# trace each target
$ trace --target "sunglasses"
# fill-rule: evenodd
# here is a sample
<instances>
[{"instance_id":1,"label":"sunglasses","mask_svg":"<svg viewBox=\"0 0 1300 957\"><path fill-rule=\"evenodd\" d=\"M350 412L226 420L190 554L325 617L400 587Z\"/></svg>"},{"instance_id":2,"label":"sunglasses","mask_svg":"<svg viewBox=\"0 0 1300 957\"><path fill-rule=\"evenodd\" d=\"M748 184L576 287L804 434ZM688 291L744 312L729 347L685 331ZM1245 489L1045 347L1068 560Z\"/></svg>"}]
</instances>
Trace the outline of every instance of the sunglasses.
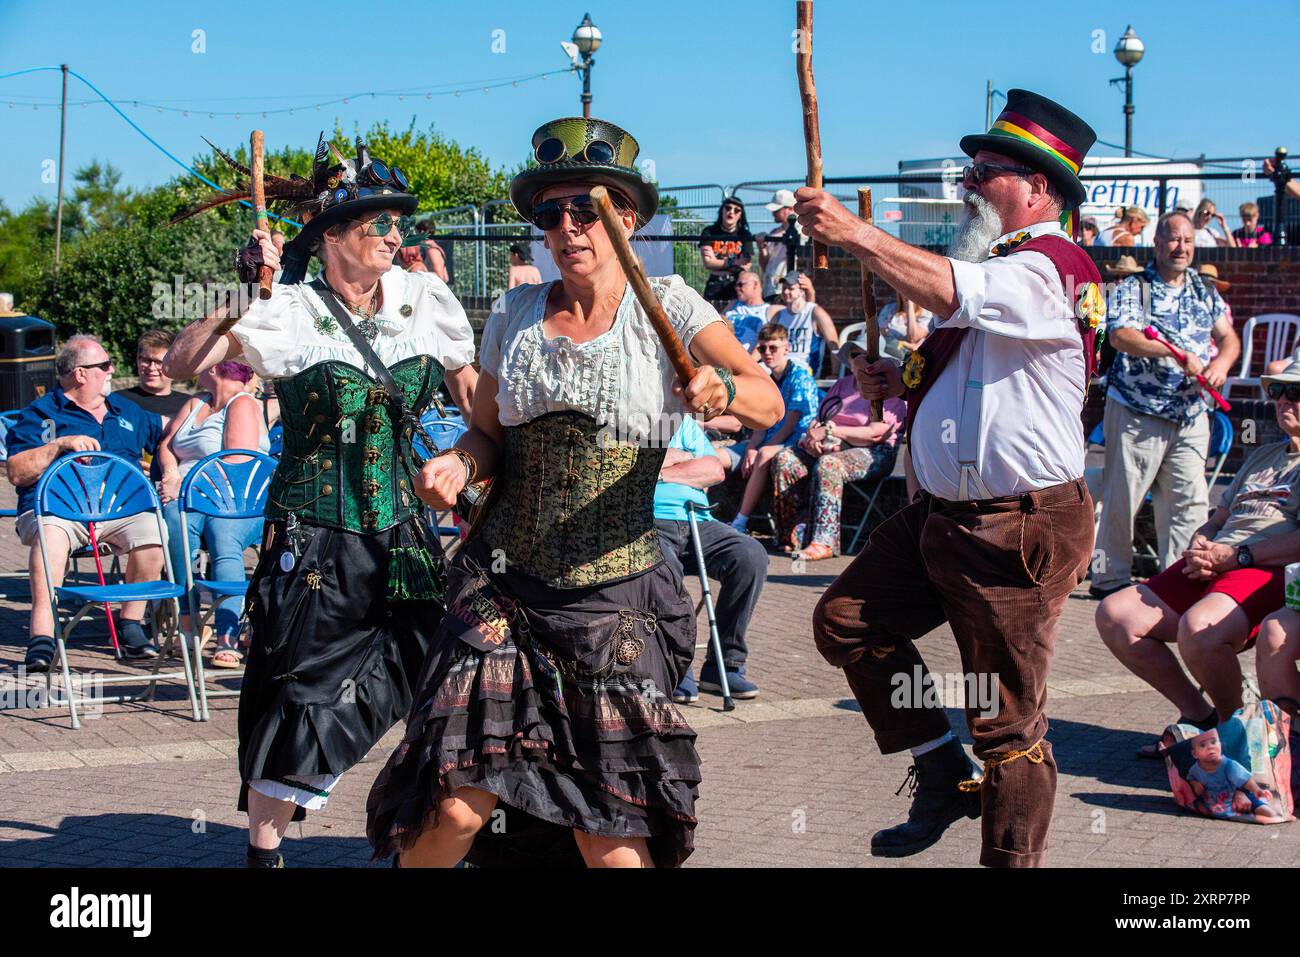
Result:
<instances>
[{"instance_id":1,"label":"sunglasses","mask_svg":"<svg viewBox=\"0 0 1300 957\"><path fill-rule=\"evenodd\" d=\"M113 360L109 359L102 362L96 363L84 364L77 366L77 368L90 369L92 368L107 372L114 366Z\"/></svg>"},{"instance_id":2,"label":"sunglasses","mask_svg":"<svg viewBox=\"0 0 1300 957\"><path fill-rule=\"evenodd\" d=\"M721 208L724 213L733 212L740 215L744 211L742 207L733 205L725 205Z\"/></svg>"},{"instance_id":3,"label":"sunglasses","mask_svg":"<svg viewBox=\"0 0 1300 957\"><path fill-rule=\"evenodd\" d=\"M1279 400L1284 396L1289 402L1300 402L1300 383L1289 383L1273 382L1268 385L1267 392L1269 398L1275 401Z\"/></svg>"},{"instance_id":4,"label":"sunglasses","mask_svg":"<svg viewBox=\"0 0 1300 957\"><path fill-rule=\"evenodd\" d=\"M780 341L775 342L759 343L757 347L759 352L773 352L778 351L781 345L786 344Z\"/></svg>"},{"instance_id":5,"label":"sunglasses","mask_svg":"<svg viewBox=\"0 0 1300 957\"><path fill-rule=\"evenodd\" d=\"M1021 166L1013 166L983 162L963 167L963 179L969 179L978 184L985 182L988 177L989 172L1015 173L1025 175L1031 175L1038 171Z\"/></svg>"},{"instance_id":6,"label":"sunglasses","mask_svg":"<svg viewBox=\"0 0 1300 957\"><path fill-rule=\"evenodd\" d=\"M616 155L613 146L606 141L597 139L590 142L578 153L572 157L575 161L601 165L611 165ZM549 165L560 162L569 158L568 147L561 139L552 137L542 141L535 149L535 157L540 164Z\"/></svg>"},{"instance_id":7,"label":"sunglasses","mask_svg":"<svg viewBox=\"0 0 1300 957\"><path fill-rule=\"evenodd\" d=\"M550 200L536 204L532 209L531 222L544 231L556 229L561 225L565 211L576 225L583 227L589 226L599 218L596 207L588 193L559 200ZM608 194L615 209L623 212L627 208L619 195L612 191Z\"/></svg>"},{"instance_id":8,"label":"sunglasses","mask_svg":"<svg viewBox=\"0 0 1300 957\"><path fill-rule=\"evenodd\" d=\"M366 223L358 224L366 227L365 236L380 237L385 236L394 229L400 229L400 219L394 219L389 213L381 213L378 217Z\"/></svg>"}]
</instances>

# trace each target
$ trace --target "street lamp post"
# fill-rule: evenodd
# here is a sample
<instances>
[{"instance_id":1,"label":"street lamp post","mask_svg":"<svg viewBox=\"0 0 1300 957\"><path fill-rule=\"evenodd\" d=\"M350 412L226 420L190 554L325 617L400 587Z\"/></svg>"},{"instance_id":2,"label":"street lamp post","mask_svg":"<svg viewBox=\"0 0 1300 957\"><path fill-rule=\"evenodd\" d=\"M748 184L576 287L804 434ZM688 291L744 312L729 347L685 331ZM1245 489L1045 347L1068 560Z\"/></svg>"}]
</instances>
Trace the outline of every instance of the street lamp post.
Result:
<instances>
[{"instance_id":1,"label":"street lamp post","mask_svg":"<svg viewBox=\"0 0 1300 957\"><path fill-rule=\"evenodd\" d=\"M574 31L570 44L562 44L570 56L575 68L582 74L583 86L581 98L584 118L591 118L591 105L590 75L594 60L592 55L602 44L602 33L592 22L589 14L585 14L583 20ZM581 54L582 60L578 58L577 54Z\"/></svg>"},{"instance_id":2,"label":"street lamp post","mask_svg":"<svg viewBox=\"0 0 1300 957\"><path fill-rule=\"evenodd\" d=\"M1129 25L1114 49L1114 56L1125 69L1125 76L1111 80L1112 85L1124 84L1125 93L1125 147L1124 156L1132 157L1132 118L1135 111L1133 104L1132 89L1132 69L1143 57L1145 50L1143 42L1138 38Z\"/></svg>"}]
</instances>

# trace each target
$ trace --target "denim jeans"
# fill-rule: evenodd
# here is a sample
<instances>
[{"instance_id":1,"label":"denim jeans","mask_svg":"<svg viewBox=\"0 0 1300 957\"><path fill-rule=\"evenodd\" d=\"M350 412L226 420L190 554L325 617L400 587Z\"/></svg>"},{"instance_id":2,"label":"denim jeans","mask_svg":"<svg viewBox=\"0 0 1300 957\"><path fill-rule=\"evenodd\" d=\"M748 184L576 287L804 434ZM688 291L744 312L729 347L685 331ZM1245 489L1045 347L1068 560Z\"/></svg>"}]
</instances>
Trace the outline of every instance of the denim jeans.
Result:
<instances>
[{"instance_id":1,"label":"denim jeans","mask_svg":"<svg viewBox=\"0 0 1300 957\"><path fill-rule=\"evenodd\" d=\"M263 518L237 519L216 518L193 512L187 513L188 537L191 555L183 555L179 503L173 500L164 507L164 518L168 527L170 560L177 582L183 583L185 566L193 567L201 543L206 546L211 560L210 579L220 581L245 581L244 550L260 540L264 522ZM233 636L238 634L243 605L242 598L231 598L220 604L216 612L214 626L218 635ZM182 614L189 614L189 605L182 602Z\"/></svg>"}]
</instances>

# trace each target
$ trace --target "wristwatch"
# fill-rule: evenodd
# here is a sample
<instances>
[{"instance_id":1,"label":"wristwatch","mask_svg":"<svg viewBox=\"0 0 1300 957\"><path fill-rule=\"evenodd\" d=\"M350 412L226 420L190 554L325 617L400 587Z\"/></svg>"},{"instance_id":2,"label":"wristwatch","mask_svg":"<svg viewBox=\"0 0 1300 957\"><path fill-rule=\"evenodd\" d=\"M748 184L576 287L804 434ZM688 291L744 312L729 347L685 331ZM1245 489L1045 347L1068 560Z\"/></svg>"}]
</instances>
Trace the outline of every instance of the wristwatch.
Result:
<instances>
[{"instance_id":1,"label":"wristwatch","mask_svg":"<svg viewBox=\"0 0 1300 957\"><path fill-rule=\"evenodd\" d=\"M1238 546L1236 550L1236 560L1239 568L1248 568L1253 566L1254 560L1253 553L1248 545L1243 544Z\"/></svg>"}]
</instances>

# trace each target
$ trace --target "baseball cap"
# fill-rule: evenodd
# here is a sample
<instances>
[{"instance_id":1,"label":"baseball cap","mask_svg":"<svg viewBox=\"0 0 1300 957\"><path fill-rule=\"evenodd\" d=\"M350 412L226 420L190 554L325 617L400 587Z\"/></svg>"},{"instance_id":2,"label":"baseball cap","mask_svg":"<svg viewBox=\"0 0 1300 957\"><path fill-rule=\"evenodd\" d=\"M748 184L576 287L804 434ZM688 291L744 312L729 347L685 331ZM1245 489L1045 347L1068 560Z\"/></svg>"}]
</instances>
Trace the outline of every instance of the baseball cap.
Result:
<instances>
[{"instance_id":1,"label":"baseball cap","mask_svg":"<svg viewBox=\"0 0 1300 957\"><path fill-rule=\"evenodd\" d=\"M782 189L775 192L771 202L764 206L770 212L774 212L778 209L785 207L793 207L796 201L793 191L786 189Z\"/></svg>"},{"instance_id":2,"label":"baseball cap","mask_svg":"<svg viewBox=\"0 0 1300 957\"><path fill-rule=\"evenodd\" d=\"M804 275L800 270L789 270L784 276L781 281L784 285L789 286L797 285Z\"/></svg>"}]
</instances>

